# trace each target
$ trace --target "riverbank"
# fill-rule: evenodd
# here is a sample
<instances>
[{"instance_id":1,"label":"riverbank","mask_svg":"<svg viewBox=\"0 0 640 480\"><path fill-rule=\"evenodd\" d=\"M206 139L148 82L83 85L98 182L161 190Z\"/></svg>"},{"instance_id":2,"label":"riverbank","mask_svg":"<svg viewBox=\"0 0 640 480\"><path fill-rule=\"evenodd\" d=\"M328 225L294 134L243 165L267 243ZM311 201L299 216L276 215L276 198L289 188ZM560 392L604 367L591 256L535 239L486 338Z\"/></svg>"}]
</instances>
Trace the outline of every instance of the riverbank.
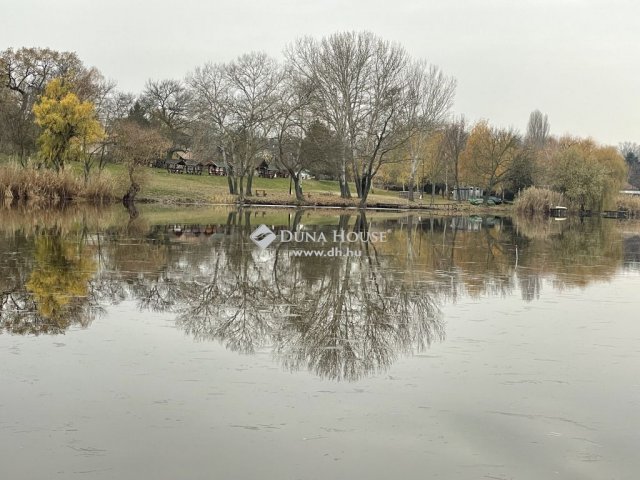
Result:
<instances>
[{"instance_id":1,"label":"riverbank","mask_svg":"<svg viewBox=\"0 0 640 480\"><path fill-rule=\"evenodd\" d=\"M234 205L267 207L353 209L360 209L360 200L356 198L345 199L340 197L339 187L337 181L323 180L303 180L304 201L299 201L291 191L290 179L271 179L257 177L253 179L253 195L241 199L228 193L227 177L203 175L172 174L163 169L149 168L144 171L141 190L136 199L138 204L153 203L168 205ZM90 174L88 184L83 179L82 165L72 164L63 172L58 173L48 170L23 169L16 164L5 164L0 171L0 187L11 200L23 203L50 205L56 203L89 203L96 204L119 203L128 188L128 177L124 165L108 165L101 173L94 169ZM428 211L443 215L510 212L511 206L475 206L465 202L454 202L437 195L432 197L428 195L410 202L401 192L375 188L369 196L366 208L370 210Z\"/></svg>"},{"instance_id":2,"label":"riverbank","mask_svg":"<svg viewBox=\"0 0 640 480\"><path fill-rule=\"evenodd\" d=\"M345 199L340 197L337 181L323 180L304 180L302 184L304 195L304 201L297 201L294 194L289 194L290 183L289 179L270 179L257 177L253 179L253 196L245 197L241 203L237 196L228 194L227 178L204 175L171 174L162 169L151 169L148 174L145 185L139 195L138 201L148 203L158 203L176 205L238 205L266 207L340 208L351 209L359 208L360 202L358 198ZM473 206L466 202L453 202L438 196L425 196L412 202L401 196L400 192L375 188L368 198L367 209L433 211L439 214L484 213L507 212L511 210L511 205L491 206ZM108 169L114 174L118 174L119 165L111 165ZM352 184L352 191L356 189Z\"/></svg>"}]
</instances>

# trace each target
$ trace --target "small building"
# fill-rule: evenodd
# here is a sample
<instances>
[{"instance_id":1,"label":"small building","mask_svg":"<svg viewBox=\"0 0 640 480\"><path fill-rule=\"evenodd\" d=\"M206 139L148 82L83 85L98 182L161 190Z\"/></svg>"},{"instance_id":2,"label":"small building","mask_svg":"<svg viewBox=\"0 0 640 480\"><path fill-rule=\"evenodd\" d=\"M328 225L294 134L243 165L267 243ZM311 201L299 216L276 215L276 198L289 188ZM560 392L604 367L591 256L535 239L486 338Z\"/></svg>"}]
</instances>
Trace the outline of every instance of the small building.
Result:
<instances>
[{"instance_id":1,"label":"small building","mask_svg":"<svg viewBox=\"0 0 640 480\"><path fill-rule=\"evenodd\" d=\"M468 187L457 187L452 190L453 200L468 200L474 198L479 198L484 196L484 190L479 187L470 186Z\"/></svg>"},{"instance_id":2,"label":"small building","mask_svg":"<svg viewBox=\"0 0 640 480\"><path fill-rule=\"evenodd\" d=\"M257 173L259 177L268 178L288 178L289 174L286 170L276 167L275 164L268 164L264 159L256 169L256 173Z\"/></svg>"},{"instance_id":3,"label":"small building","mask_svg":"<svg viewBox=\"0 0 640 480\"><path fill-rule=\"evenodd\" d=\"M181 174L185 172L185 161L180 159L176 160L172 159L166 161L166 167L168 172L171 173L179 173Z\"/></svg>"},{"instance_id":4,"label":"small building","mask_svg":"<svg viewBox=\"0 0 640 480\"><path fill-rule=\"evenodd\" d=\"M203 170L203 165L202 163L195 160L184 160L185 167L185 171L188 175L189 174L201 175Z\"/></svg>"},{"instance_id":5,"label":"small building","mask_svg":"<svg viewBox=\"0 0 640 480\"><path fill-rule=\"evenodd\" d=\"M220 163L212 161L208 161L204 165L207 169L209 175L222 176L226 176L227 174L227 170L225 166Z\"/></svg>"}]
</instances>

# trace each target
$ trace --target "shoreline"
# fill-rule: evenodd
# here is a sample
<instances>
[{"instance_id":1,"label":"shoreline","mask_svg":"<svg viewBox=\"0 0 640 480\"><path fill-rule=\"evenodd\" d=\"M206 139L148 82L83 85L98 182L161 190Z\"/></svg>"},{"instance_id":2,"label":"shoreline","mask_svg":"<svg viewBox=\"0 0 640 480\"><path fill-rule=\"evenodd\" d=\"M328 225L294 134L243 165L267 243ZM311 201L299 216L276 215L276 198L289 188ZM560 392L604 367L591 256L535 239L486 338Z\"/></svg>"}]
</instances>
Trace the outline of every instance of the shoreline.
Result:
<instances>
[{"instance_id":1,"label":"shoreline","mask_svg":"<svg viewBox=\"0 0 640 480\"><path fill-rule=\"evenodd\" d=\"M336 202L311 202L299 203L283 202L275 200L264 201L252 199L241 202L217 202L195 201L183 201L172 199L142 197L135 202L141 204L158 204L168 206L189 206L198 207L217 206L243 208L295 209L342 210L357 211L361 210L372 211L405 212L430 213L444 216L480 213L484 214L499 213L504 214L513 212L513 205L477 206L466 203L445 203L428 205L422 204L413 204L372 202L362 207L355 202L350 204L343 200Z\"/></svg>"}]
</instances>

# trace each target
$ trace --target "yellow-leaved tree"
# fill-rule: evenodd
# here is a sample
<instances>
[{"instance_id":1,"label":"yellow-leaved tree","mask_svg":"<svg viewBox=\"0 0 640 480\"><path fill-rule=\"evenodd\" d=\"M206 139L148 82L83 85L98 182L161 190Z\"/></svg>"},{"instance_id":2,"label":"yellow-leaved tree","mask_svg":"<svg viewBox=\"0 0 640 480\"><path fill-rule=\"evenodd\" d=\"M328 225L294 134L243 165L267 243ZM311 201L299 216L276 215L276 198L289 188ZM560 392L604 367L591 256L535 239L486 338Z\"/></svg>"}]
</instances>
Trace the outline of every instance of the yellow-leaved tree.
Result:
<instances>
[{"instance_id":1,"label":"yellow-leaved tree","mask_svg":"<svg viewBox=\"0 0 640 480\"><path fill-rule=\"evenodd\" d=\"M104 135L104 131L96 116L94 105L88 101L82 101L72 92L70 83L60 78L55 78L48 83L43 94L33 108L36 123L42 130L38 140L40 156L48 167L53 168L57 171L63 170L66 163L70 161L81 160L86 153L87 146L100 140Z\"/></svg>"},{"instance_id":2,"label":"yellow-leaved tree","mask_svg":"<svg viewBox=\"0 0 640 480\"><path fill-rule=\"evenodd\" d=\"M628 170L624 159L615 147L601 146L592 140L566 137L560 139L553 154L550 169L551 174L550 183L554 189L560 191L571 201L582 209L601 210L605 208L614 206L614 199L626 181Z\"/></svg>"},{"instance_id":3,"label":"yellow-leaved tree","mask_svg":"<svg viewBox=\"0 0 640 480\"><path fill-rule=\"evenodd\" d=\"M483 188L486 196L499 189L503 188L515 165L519 163L520 157L526 154L519 135L513 129L501 129L491 126L484 120L475 125L470 134L465 148L460 158L462 179L468 184L474 184Z\"/></svg>"},{"instance_id":4,"label":"yellow-leaved tree","mask_svg":"<svg viewBox=\"0 0 640 480\"><path fill-rule=\"evenodd\" d=\"M36 237L35 242L35 264L28 281L25 285L27 289L33 296L38 312L48 323L54 329L63 330L73 322L82 323L82 309L86 302L88 294L88 284L96 269L96 265L89 251L85 249L82 241L74 242L65 238L58 232L50 232Z\"/></svg>"}]
</instances>

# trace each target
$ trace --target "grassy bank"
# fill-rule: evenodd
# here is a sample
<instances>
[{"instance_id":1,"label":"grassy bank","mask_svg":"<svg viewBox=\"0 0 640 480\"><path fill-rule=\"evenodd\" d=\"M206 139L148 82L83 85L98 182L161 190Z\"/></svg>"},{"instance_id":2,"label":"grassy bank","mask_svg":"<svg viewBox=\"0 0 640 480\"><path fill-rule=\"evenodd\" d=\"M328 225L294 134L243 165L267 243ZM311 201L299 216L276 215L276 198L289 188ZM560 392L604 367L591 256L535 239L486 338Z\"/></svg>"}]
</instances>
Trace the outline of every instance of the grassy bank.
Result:
<instances>
[{"instance_id":1,"label":"grassy bank","mask_svg":"<svg viewBox=\"0 0 640 480\"><path fill-rule=\"evenodd\" d=\"M154 169L147 171L146 182L139 195L141 201L169 204L235 204L238 197L228 194L227 177L202 175L172 174L163 169ZM289 194L290 183L289 179L271 179L256 177L253 180L253 191L263 190L265 195L247 197L244 202L249 205L264 206L268 205L346 208L358 208L359 202L358 198L346 199L341 198L338 183L330 180L302 180L302 186L306 201L301 203L296 201L295 194ZM411 203L398 192L374 188L368 199L368 208L399 208L446 211L471 211L476 212L487 211L508 210L508 207L477 207L464 203L456 203L435 195L432 202L430 195ZM109 165L106 170L115 177L122 177L125 173L121 165ZM350 190L355 191L353 183Z\"/></svg>"},{"instance_id":2,"label":"grassy bank","mask_svg":"<svg viewBox=\"0 0 640 480\"><path fill-rule=\"evenodd\" d=\"M70 164L65 171L59 173L44 169L22 168L15 163L0 164L0 187L7 197L23 201L65 202L70 200L97 203L119 202L128 187L127 171L123 165L111 164L102 171L92 170L88 184L83 181L82 164ZM228 193L227 177L205 175L170 174L165 169L147 168L144 173L143 187L137 198L139 203L157 203L169 205L209 205L213 204L230 205L238 203L237 197ZM337 181L321 180L303 180L302 185L305 198L303 202L297 201L294 194L289 194L290 179L271 179L256 177L253 181L253 191L261 190L261 195L247 197L243 204L259 206L291 206L343 208L358 208L359 198L344 199L340 197L339 187ZM427 210L453 214L464 212L474 213L508 211L510 207L500 207L473 206L465 202L461 203L453 202L438 196L426 196L411 203L398 192L374 188L368 199L367 206L372 209L381 208ZM355 191L353 183L350 188Z\"/></svg>"}]
</instances>

